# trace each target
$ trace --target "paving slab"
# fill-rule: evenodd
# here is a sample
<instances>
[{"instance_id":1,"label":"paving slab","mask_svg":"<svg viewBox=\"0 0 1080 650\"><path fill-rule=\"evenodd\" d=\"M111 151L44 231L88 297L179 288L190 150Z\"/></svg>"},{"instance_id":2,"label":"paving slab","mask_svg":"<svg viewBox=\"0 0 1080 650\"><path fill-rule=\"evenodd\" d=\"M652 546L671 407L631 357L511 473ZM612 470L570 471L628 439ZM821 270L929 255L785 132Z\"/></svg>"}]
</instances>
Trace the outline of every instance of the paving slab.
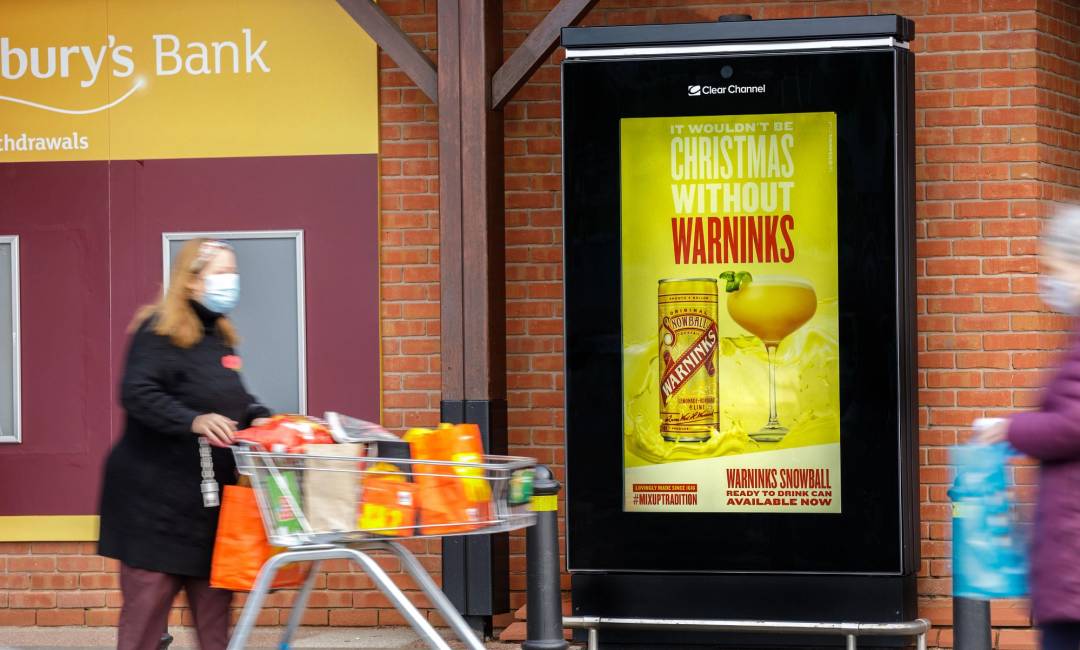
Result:
<instances>
[{"instance_id":1,"label":"paving slab","mask_svg":"<svg viewBox=\"0 0 1080 650\"><path fill-rule=\"evenodd\" d=\"M315 648L327 650L421 650L428 646L409 628L308 628L300 629L291 645L292 649ZM115 648L116 628L60 627L53 628L33 627L0 627L0 650L31 650L58 649L105 650ZM281 628L256 628L248 644L248 648L278 648ZM189 628L171 628L170 633L176 638L169 650L188 650L199 648L193 630ZM493 642L486 644L489 650L518 650L519 644ZM447 630L442 630L444 637L455 648L464 647L451 639L452 634Z\"/></svg>"}]
</instances>

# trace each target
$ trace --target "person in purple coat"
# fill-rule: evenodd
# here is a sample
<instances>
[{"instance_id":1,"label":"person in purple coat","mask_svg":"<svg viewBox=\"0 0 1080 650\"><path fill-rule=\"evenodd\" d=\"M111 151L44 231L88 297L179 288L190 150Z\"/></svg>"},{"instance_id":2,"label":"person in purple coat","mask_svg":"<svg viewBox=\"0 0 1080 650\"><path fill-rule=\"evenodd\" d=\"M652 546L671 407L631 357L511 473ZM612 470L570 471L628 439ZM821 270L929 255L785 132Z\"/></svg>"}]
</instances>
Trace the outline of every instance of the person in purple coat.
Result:
<instances>
[{"instance_id":1,"label":"person in purple coat","mask_svg":"<svg viewBox=\"0 0 1080 650\"><path fill-rule=\"evenodd\" d=\"M1033 617L1042 634L1041 647L1047 650L1080 650L1080 333L1075 328L1062 363L1045 390L1037 410L1017 414L984 432L978 441L990 443L1006 440L1016 449L1040 462L1039 487L1030 561L1030 585ZM1042 238L1040 290L1045 303L1055 311L1073 316L1080 316L1080 207L1073 206L1057 212L1047 225Z\"/></svg>"}]
</instances>

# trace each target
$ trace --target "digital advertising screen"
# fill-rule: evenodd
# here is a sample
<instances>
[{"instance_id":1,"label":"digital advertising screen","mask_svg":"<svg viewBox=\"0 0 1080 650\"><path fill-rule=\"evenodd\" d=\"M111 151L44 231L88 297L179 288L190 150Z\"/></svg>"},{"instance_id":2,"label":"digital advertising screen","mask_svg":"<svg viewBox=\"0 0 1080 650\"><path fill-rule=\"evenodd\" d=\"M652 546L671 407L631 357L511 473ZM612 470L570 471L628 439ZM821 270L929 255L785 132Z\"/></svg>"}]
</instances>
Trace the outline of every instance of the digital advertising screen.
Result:
<instances>
[{"instance_id":1,"label":"digital advertising screen","mask_svg":"<svg viewBox=\"0 0 1080 650\"><path fill-rule=\"evenodd\" d=\"M900 86L911 52L887 45L869 49L651 55L634 40L639 32L629 28L588 33L634 44L627 56L569 48L563 70L566 422L568 562L571 572L745 572L783 574L905 574L915 570L917 505L912 187L907 119L909 93ZM678 42L691 38L673 26L654 27Z\"/></svg>"}]
</instances>

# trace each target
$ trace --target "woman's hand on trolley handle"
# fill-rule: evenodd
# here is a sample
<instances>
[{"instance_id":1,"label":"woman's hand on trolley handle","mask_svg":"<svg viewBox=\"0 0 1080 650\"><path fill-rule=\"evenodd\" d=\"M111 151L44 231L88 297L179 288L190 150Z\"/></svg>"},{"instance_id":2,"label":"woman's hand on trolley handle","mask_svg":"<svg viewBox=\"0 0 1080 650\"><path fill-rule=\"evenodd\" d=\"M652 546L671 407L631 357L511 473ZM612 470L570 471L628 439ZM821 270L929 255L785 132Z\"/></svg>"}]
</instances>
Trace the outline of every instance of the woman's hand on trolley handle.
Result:
<instances>
[{"instance_id":1,"label":"woman's hand on trolley handle","mask_svg":"<svg viewBox=\"0 0 1080 650\"><path fill-rule=\"evenodd\" d=\"M193 420L191 428L192 432L205 437L212 446L221 447L229 447L233 442L233 433L236 429L238 422L216 413L207 413L198 416Z\"/></svg>"}]
</instances>

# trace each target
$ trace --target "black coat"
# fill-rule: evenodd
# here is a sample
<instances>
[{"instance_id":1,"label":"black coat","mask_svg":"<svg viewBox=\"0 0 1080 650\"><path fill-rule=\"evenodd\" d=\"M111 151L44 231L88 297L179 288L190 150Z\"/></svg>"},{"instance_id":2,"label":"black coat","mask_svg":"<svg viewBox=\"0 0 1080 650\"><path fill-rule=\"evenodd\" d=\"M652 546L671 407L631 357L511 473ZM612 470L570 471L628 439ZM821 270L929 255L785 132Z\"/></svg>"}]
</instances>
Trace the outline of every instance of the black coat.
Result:
<instances>
[{"instance_id":1,"label":"black coat","mask_svg":"<svg viewBox=\"0 0 1080 650\"><path fill-rule=\"evenodd\" d=\"M254 419L271 413L246 391L238 371L228 368L222 358L235 354L216 330L217 315L192 302L204 324L205 334L201 341L187 350L174 345L168 338L155 334L149 321L133 334L119 396L126 413L124 434L106 461L101 507L99 553L133 567L183 576L208 577L219 509L203 507L200 458L197 436L190 431L193 419L203 413L217 413L238 421L243 429ZM230 449L212 448L216 480L223 485L236 483L236 470Z\"/></svg>"}]
</instances>

